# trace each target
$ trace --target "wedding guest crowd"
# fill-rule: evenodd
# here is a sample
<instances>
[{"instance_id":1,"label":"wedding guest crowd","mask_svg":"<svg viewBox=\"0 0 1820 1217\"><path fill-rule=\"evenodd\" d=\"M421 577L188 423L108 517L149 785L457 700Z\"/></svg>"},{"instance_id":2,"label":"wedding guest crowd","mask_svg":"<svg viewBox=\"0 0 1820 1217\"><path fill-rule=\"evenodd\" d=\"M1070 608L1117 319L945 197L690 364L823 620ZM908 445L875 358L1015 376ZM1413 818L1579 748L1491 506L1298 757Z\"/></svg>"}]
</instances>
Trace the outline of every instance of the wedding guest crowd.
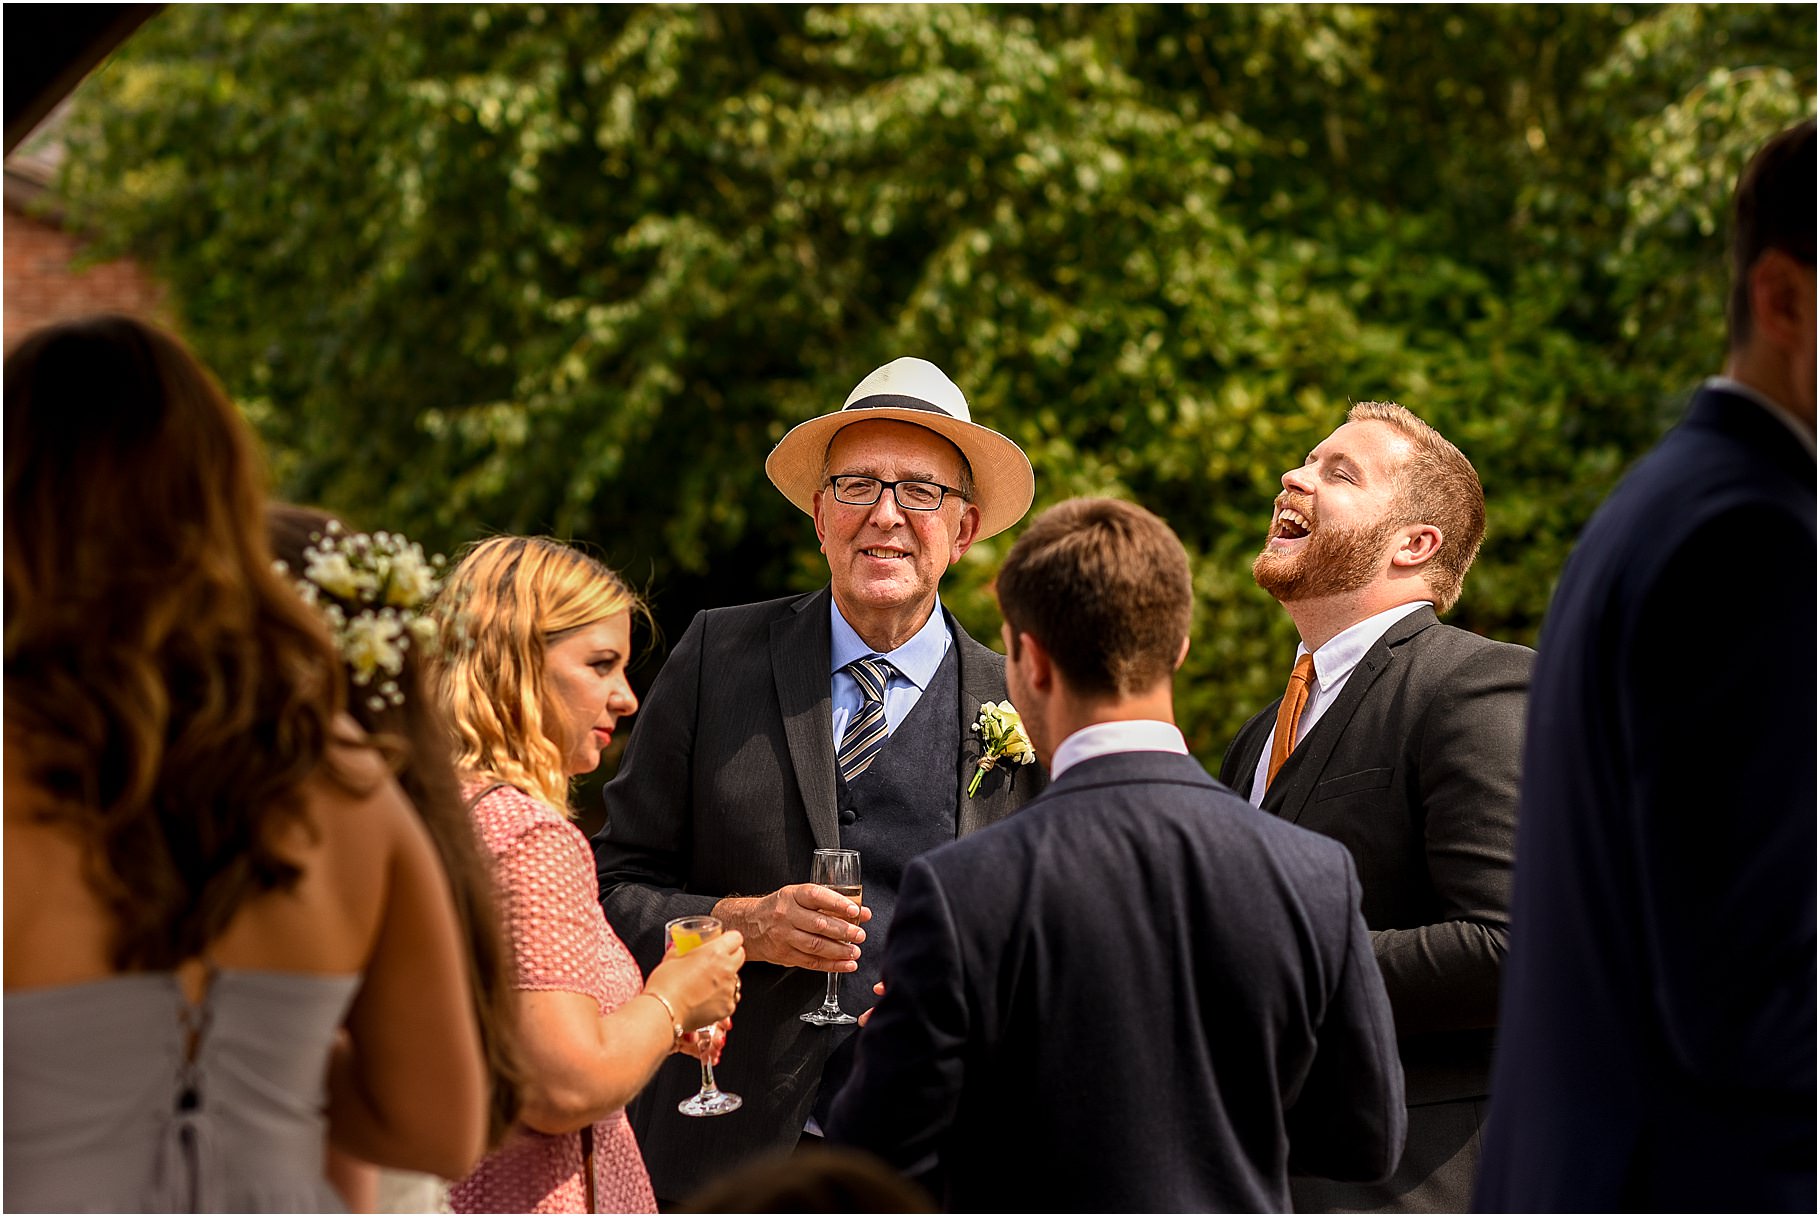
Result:
<instances>
[{"instance_id":1,"label":"wedding guest crowd","mask_svg":"<svg viewBox=\"0 0 1820 1217\"><path fill-rule=\"evenodd\" d=\"M1538 1211L1684 1208L1805 1212L1815 1203L1815 128L1810 120L1766 144L1734 195L1729 354L1676 429L1620 485L1580 538L1533 651L1444 625L1485 532L1485 493L1467 456L1403 405L1365 401L1283 479L1253 571L1300 635L1285 695L1243 726L1214 780L1188 753L1173 708L1194 602L1186 553L1164 520L1116 499L1064 501L1024 527L996 577L1005 655L972 640L941 601L941 577L978 542L1019 525L1035 498L1032 464L932 362L897 358L776 444L765 472L814 523L829 581L811 594L699 613L661 669L605 797L607 822L591 842L573 823L572 791L640 707L626 676L647 607L618 574L570 543L505 535L467 545L451 572L406 537L269 501L256 438L205 368L175 337L127 317L68 322L31 335L5 359L4 1207L17 1211L758 1211L1073 1210ZM683 1102L713 1066L739 1108L705 1115ZM812 879L814 854L857 849L864 877Z\"/></svg>"}]
</instances>

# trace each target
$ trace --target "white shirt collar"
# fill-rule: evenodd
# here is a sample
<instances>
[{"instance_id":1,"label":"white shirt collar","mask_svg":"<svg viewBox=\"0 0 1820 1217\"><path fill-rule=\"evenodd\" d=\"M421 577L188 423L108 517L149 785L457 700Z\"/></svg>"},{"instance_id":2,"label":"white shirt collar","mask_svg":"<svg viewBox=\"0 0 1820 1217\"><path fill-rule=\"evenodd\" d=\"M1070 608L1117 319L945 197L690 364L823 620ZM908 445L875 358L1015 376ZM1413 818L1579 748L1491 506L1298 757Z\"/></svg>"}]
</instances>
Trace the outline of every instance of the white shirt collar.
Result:
<instances>
[{"instance_id":1,"label":"white shirt collar","mask_svg":"<svg viewBox=\"0 0 1820 1217\"><path fill-rule=\"evenodd\" d=\"M1729 377L1715 376L1707 379L1703 384L1703 388L1726 392L1750 400L1768 412L1797 437L1805 451L1812 457L1816 455L1816 439L1787 412L1759 390Z\"/></svg>"},{"instance_id":2,"label":"white shirt collar","mask_svg":"<svg viewBox=\"0 0 1820 1217\"><path fill-rule=\"evenodd\" d=\"M1347 678L1365 654L1393 624L1422 607L1432 607L1432 601L1418 600L1399 605L1362 620L1336 635L1313 653L1316 680L1323 693ZM1305 645L1298 644L1296 659L1309 652Z\"/></svg>"},{"instance_id":3,"label":"white shirt collar","mask_svg":"<svg viewBox=\"0 0 1820 1217\"><path fill-rule=\"evenodd\" d=\"M946 654L950 640L944 612L938 602L924 625L907 641L895 650L881 655L903 676L919 689L926 689ZM831 630L831 676L854 660L879 653L870 648L846 620L830 596Z\"/></svg>"},{"instance_id":4,"label":"white shirt collar","mask_svg":"<svg viewBox=\"0 0 1820 1217\"><path fill-rule=\"evenodd\" d=\"M1120 720L1092 724L1075 731L1063 741L1053 754L1049 775L1052 782L1074 765L1100 756L1125 752L1162 752L1188 755L1184 736L1174 724L1155 720Z\"/></svg>"}]
</instances>

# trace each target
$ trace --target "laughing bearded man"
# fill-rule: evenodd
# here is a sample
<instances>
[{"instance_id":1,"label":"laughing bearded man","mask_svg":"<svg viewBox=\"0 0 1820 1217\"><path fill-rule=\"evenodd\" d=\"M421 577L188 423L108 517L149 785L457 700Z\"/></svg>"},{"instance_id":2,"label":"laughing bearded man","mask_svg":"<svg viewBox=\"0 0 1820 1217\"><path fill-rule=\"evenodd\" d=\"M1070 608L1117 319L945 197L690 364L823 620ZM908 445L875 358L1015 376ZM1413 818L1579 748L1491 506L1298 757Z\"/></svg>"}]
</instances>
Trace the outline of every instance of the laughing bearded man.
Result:
<instances>
[{"instance_id":1,"label":"laughing bearded man","mask_svg":"<svg viewBox=\"0 0 1820 1217\"><path fill-rule=\"evenodd\" d=\"M1370 1186L1292 1179L1296 1211L1464 1211L1470 1202L1489 1075L1501 959L1505 956L1523 719L1533 651L1440 624L1437 616L1453 606L1484 532L1484 494L1471 462L1435 430L1398 404L1360 403L1302 465L1284 474L1266 545L1254 563L1254 577L1288 612L1301 638L1286 695L1246 722L1225 755L1220 779L1261 809L1345 843L1359 871L1365 917L1396 1021L1409 1107L1408 1138L1400 1167L1387 1183Z\"/></svg>"}]
</instances>

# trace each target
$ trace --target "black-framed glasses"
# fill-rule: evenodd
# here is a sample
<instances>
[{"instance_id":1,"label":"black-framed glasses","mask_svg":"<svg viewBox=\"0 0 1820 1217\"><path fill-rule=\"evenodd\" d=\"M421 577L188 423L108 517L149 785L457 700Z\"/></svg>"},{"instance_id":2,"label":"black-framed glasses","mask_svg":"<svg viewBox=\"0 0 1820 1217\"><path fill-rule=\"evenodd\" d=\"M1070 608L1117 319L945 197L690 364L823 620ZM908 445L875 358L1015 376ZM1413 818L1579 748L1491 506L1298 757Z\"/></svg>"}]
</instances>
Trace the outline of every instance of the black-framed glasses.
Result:
<instances>
[{"instance_id":1,"label":"black-framed glasses","mask_svg":"<svg viewBox=\"0 0 1820 1217\"><path fill-rule=\"evenodd\" d=\"M920 480L887 481L865 476L842 475L831 477L828 482L837 501L847 505L870 506L878 502L886 488L891 489L896 502L903 509L913 511L932 511L938 509L949 494L965 498L962 490L932 482Z\"/></svg>"}]
</instances>

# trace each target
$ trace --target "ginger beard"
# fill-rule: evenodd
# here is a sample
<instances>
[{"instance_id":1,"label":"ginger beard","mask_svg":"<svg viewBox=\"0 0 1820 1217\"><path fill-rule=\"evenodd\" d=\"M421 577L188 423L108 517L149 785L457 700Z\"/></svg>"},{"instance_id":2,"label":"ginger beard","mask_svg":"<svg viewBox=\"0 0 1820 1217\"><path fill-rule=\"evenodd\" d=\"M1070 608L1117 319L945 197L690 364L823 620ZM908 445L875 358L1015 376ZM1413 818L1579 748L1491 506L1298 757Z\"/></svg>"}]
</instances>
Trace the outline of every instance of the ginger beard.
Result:
<instances>
[{"instance_id":1,"label":"ginger beard","mask_svg":"<svg viewBox=\"0 0 1820 1217\"><path fill-rule=\"evenodd\" d=\"M1254 582L1281 603L1321 598L1350 593L1368 585L1383 572L1385 547L1400 526L1392 517L1372 525L1350 528L1337 524L1321 524L1308 497L1285 492L1277 498L1269 535L1253 566ZM1285 508L1303 517L1308 529L1284 518ZM1275 543L1289 541L1288 547Z\"/></svg>"}]
</instances>

